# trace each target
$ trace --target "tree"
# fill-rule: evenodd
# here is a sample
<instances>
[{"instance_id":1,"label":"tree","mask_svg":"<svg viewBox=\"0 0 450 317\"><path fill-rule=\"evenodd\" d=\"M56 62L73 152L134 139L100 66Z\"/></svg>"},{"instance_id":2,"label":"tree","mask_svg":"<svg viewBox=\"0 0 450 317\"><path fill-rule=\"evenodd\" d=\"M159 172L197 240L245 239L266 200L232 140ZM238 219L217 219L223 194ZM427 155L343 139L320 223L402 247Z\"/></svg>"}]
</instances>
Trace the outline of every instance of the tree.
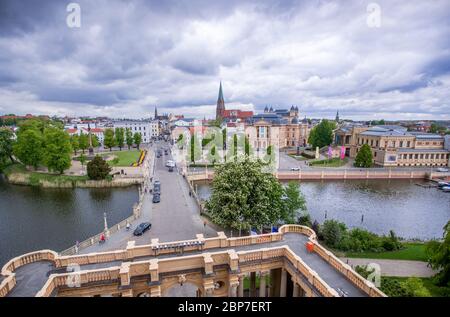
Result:
<instances>
[{"instance_id":1,"label":"tree","mask_svg":"<svg viewBox=\"0 0 450 317\"><path fill-rule=\"evenodd\" d=\"M188 156L188 161L194 163L200 160L202 155L202 149L200 141L196 134L194 134L190 139L187 150Z\"/></svg>"},{"instance_id":2,"label":"tree","mask_svg":"<svg viewBox=\"0 0 450 317\"><path fill-rule=\"evenodd\" d=\"M254 227L259 228L264 225L272 225L284 220L284 205L282 199L283 193L283 189L281 185L273 175L269 173L263 173L263 163L260 161L253 161L248 158L236 162L232 161L228 162L223 165L216 168L215 175L212 186L212 194L210 198L206 203L206 209L215 223L221 226L236 229L250 229Z\"/></svg>"},{"instance_id":3,"label":"tree","mask_svg":"<svg viewBox=\"0 0 450 317\"><path fill-rule=\"evenodd\" d=\"M80 162L83 168L87 160L86 156L83 154L81 154L79 158Z\"/></svg>"},{"instance_id":4,"label":"tree","mask_svg":"<svg viewBox=\"0 0 450 317\"><path fill-rule=\"evenodd\" d=\"M61 174L67 169L71 166L71 155L72 149L70 141L70 136L66 131L56 128L46 128L44 134L44 150L43 159L44 163L50 171L58 172Z\"/></svg>"},{"instance_id":5,"label":"tree","mask_svg":"<svg viewBox=\"0 0 450 317\"><path fill-rule=\"evenodd\" d=\"M359 150L356 156L354 165L357 167L363 167L367 168L372 166L372 164L373 158L371 149L369 145L367 144L363 144Z\"/></svg>"},{"instance_id":6,"label":"tree","mask_svg":"<svg viewBox=\"0 0 450 317\"><path fill-rule=\"evenodd\" d=\"M292 181L288 183L288 184L284 190L285 194L284 204L285 206L285 213L284 217L288 223L295 223L298 218L298 213L299 209L303 214L306 210L306 203L305 199L299 189L299 183Z\"/></svg>"},{"instance_id":7,"label":"tree","mask_svg":"<svg viewBox=\"0 0 450 317\"><path fill-rule=\"evenodd\" d=\"M105 160L98 155L96 155L93 160L89 161L87 165L87 174L89 178L89 179L96 180L102 180L106 178L109 174L111 172L111 168Z\"/></svg>"},{"instance_id":8,"label":"tree","mask_svg":"<svg viewBox=\"0 0 450 317\"><path fill-rule=\"evenodd\" d=\"M419 278L415 277L409 277L403 284L403 285L406 290L406 292L412 294L413 297L431 297L431 295L427 288L425 288L422 282Z\"/></svg>"},{"instance_id":9,"label":"tree","mask_svg":"<svg viewBox=\"0 0 450 317\"><path fill-rule=\"evenodd\" d=\"M13 146L15 142L13 137L15 137L13 133L10 129L6 128L0 128L0 165L4 165L9 158L11 162L14 162L13 155Z\"/></svg>"},{"instance_id":10,"label":"tree","mask_svg":"<svg viewBox=\"0 0 450 317\"><path fill-rule=\"evenodd\" d=\"M114 131L111 129L106 129L104 132L104 146L108 147L110 150L111 151L112 151L112 147L116 146L115 145Z\"/></svg>"},{"instance_id":11,"label":"tree","mask_svg":"<svg viewBox=\"0 0 450 317\"><path fill-rule=\"evenodd\" d=\"M76 135L72 135L70 138L71 145L74 152L74 155L77 155L77 151L80 149L79 142L79 136L75 134Z\"/></svg>"},{"instance_id":12,"label":"tree","mask_svg":"<svg viewBox=\"0 0 450 317\"><path fill-rule=\"evenodd\" d=\"M433 240L427 243L426 248L426 253L428 257L428 262L434 270L440 271L434 276L435 283L441 286L450 286L450 220L444 227L444 238L442 242L437 241Z\"/></svg>"},{"instance_id":13,"label":"tree","mask_svg":"<svg viewBox=\"0 0 450 317\"><path fill-rule=\"evenodd\" d=\"M320 230L324 240L327 246L331 247L332 248L338 248L341 242L341 241L344 237L346 230L345 224L339 222L335 220L326 220L323 224Z\"/></svg>"},{"instance_id":14,"label":"tree","mask_svg":"<svg viewBox=\"0 0 450 317\"><path fill-rule=\"evenodd\" d=\"M132 132L130 128L126 128L125 135L126 143L128 147L128 150L130 150L130 149L133 144L133 136Z\"/></svg>"},{"instance_id":15,"label":"tree","mask_svg":"<svg viewBox=\"0 0 450 317\"><path fill-rule=\"evenodd\" d=\"M133 140L134 138L134 143L135 143L138 150L139 150L141 142L142 142L142 138L141 134L136 132L135 134L134 132Z\"/></svg>"},{"instance_id":16,"label":"tree","mask_svg":"<svg viewBox=\"0 0 450 317\"><path fill-rule=\"evenodd\" d=\"M214 165L217 161L220 161L220 156L217 151L215 144L208 152L207 155L208 164L209 163Z\"/></svg>"},{"instance_id":17,"label":"tree","mask_svg":"<svg viewBox=\"0 0 450 317\"><path fill-rule=\"evenodd\" d=\"M82 134L84 133L80 134L78 141L79 148L82 150L83 154L85 153L85 150L87 150L89 146L89 138L88 134Z\"/></svg>"},{"instance_id":18,"label":"tree","mask_svg":"<svg viewBox=\"0 0 450 317\"><path fill-rule=\"evenodd\" d=\"M124 132L124 128L116 128L115 131L115 141L117 147L118 145L120 152L124 144L125 139Z\"/></svg>"},{"instance_id":19,"label":"tree","mask_svg":"<svg viewBox=\"0 0 450 317\"><path fill-rule=\"evenodd\" d=\"M439 128L437 124L436 123L432 123L430 127L430 133L436 133L438 132L438 128Z\"/></svg>"},{"instance_id":20,"label":"tree","mask_svg":"<svg viewBox=\"0 0 450 317\"><path fill-rule=\"evenodd\" d=\"M100 142L98 136L93 134L91 134L92 146L94 148L96 148L100 146Z\"/></svg>"},{"instance_id":21,"label":"tree","mask_svg":"<svg viewBox=\"0 0 450 317\"><path fill-rule=\"evenodd\" d=\"M333 140L333 131L336 127L335 122L329 121L324 119L316 126L311 130L308 142L310 144L314 147L313 148L317 147L321 148L323 147L331 144Z\"/></svg>"},{"instance_id":22,"label":"tree","mask_svg":"<svg viewBox=\"0 0 450 317\"><path fill-rule=\"evenodd\" d=\"M42 161L43 157L43 139L42 135L39 130L33 129L29 129L20 132L19 131L16 144L13 146L13 150L14 156L18 158L23 164L31 166L36 170L39 165Z\"/></svg>"}]
</instances>

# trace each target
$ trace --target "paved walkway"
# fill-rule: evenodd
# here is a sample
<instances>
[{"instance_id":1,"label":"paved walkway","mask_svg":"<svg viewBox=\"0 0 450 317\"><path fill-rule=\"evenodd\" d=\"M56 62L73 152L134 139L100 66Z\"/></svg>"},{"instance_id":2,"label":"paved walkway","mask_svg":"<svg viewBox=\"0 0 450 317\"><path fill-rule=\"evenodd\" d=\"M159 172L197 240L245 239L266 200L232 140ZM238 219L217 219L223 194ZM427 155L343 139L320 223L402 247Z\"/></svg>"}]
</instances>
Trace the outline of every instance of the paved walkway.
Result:
<instances>
[{"instance_id":1,"label":"paved walkway","mask_svg":"<svg viewBox=\"0 0 450 317\"><path fill-rule=\"evenodd\" d=\"M378 259L352 258L340 258L345 263L347 263L353 267L357 265L367 265L370 263L374 263L379 265L381 270L381 275L386 276L409 277L413 276L416 277L430 277L438 273L427 266L427 262L416 261L400 260Z\"/></svg>"},{"instance_id":2,"label":"paved walkway","mask_svg":"<svg viewBox=\"0 0 450 317\"><path fill-rule=\"evenodd\" d=\"M161 199L160 203L152 203L153 195L148 192L144 195L141 217L131 223L131 229L128 231L124 228L110 236L104 244L95 244L87 248L80 250L79 254L108 251L126 248L127 242L133 240L137 245L150 244L152 238L159 238L160 242L176 241L180 240L195 239L197 233L203 233L205 237L212 237L217 236L217 231L209 224L205 227L199 213L198 207L193 197L189 197L189 188L186 181L176 170L169 172L165 165L166 161L173 158L170 154L157 158L155 153L158 148L169 148L168 143L162 142L158 142L149 149L149 161L154 160L154 166L150 161L148 165L148 171L144 171L149 189L153 186L150 178L161 181ZM150 230L140 236L134 236L133 231L141 222L149 222L153 225Z\"/></svg>"}]
</instances>

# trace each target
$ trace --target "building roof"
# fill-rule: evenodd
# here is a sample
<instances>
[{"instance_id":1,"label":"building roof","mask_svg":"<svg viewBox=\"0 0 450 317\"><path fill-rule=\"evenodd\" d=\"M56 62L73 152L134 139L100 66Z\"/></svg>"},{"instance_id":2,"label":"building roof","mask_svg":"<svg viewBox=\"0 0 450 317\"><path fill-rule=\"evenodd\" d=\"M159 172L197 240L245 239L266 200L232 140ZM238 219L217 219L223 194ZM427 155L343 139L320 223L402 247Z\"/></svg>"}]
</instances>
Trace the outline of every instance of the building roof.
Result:
<instances>
[{"instance_id":1,"label":"building roof","mask_svg":"<svg viewBox=\"0 0 450 317\"><path fill-rule=\"evenodd\" d=\"M411 133L407 132L407 129L403 127L394 125L381 125L377 126L374 126L365 131L360 133L360 135L365 136L413 136Z\"/></svg>"},{"instance_id":2,"label":"building roof","mask_svg":"<svg viewBox=\"0 0 450 317\"><path fill-rule=\"evenodd\" d=\"M418 149L404 148L400 148L399 147L398 152L405 153L413 152L416 153L450 153L450 151L445 149Z\"/></svg>"},{"instance_id":3,"label":"building roof","mask_svg":"<svg viewBox=\"0 0 450 317\"><path fill-rule=\"evenodd\" d=\"M72 134L77 132L77 129L73 128L70 128L66 130L69 134Z\"/></svg>"}]
</instances>

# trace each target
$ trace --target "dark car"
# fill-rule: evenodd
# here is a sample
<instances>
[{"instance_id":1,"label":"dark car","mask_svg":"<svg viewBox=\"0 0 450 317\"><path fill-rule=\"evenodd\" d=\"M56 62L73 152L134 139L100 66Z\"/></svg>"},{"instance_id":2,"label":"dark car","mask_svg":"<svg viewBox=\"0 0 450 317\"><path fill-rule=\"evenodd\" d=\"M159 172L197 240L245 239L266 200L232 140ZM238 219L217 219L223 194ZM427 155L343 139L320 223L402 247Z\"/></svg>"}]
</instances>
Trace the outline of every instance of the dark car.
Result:
<instances>
[{"instance_id":1,"label":"dark car","mask_svg":"<svg viewBox=\"0 0 450 317\"><path fill-rule=\"evenodd\" d=\"M174 170L172 166L169 166L168 170L169 172L173 172L173 170Z\"/></svg>"},{"instance_id":2,"label":"dark car","mask_svg":"<svg viewBox=\"0 0 450 317\"><path fill-rule=\"evenodd\" d=\"M147 222L146 222L139 224L135 230L133 234L136 236L142 235L143 233L151 228L151 223Z\"/></svg>"},{"instance_id":3,"label":"dark car","mask_svg":"<svg viewBox=\"0 0 450 317\"><path fill-rule=\"evenodd\" d=\"M153 196L152 202L155 203L159 203L160 201L160 195L159 193L155 193Z\"/></svg>"}]
</instances>

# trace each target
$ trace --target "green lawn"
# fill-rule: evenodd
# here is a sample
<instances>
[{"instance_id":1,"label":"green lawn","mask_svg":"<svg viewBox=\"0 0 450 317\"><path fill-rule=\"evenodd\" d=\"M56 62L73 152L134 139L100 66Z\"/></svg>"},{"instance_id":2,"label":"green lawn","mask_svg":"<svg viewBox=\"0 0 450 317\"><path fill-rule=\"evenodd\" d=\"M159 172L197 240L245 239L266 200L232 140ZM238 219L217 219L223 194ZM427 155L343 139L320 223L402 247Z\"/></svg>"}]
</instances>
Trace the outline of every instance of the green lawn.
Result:
<instances>
[{"instance_id":1,"label":"green lawn","mask_svg":"<svg viewBox=\"0 0 450 317\"><path fill-rule=\"evenodd\" d=\"M112 152L102 153L101 156L104 156L113 155L119 159L117 160L111 160L107 161L110 166L130 166L134 163L138 161L140 155L140 151L138 150L126 150L122 151L116 151Z\"/></svg>"},{"instance_id":2,"label":"green lawn","mask_svg":"<svg viewBox=\"0 0 450 317\"><path fill-rule=\"evenodd\" d=\"M363 252L345 253L344 257L357 258L362 258L385 259L412 260L417 261L427 261L425 253L425 244L421 243L404 243L405 247L404 249L396 251L376 252Z\"/></svg>"},{"instance_id":3,"label":"green lawn","mask_svg":"<svg viewBox=\"0 0 450 317\"><path fill-rule=\"evenodd\" d=\"M433 283L431 278L419 278L422 282L424 286L430 293L432 297L449 297L450 295L450 288L448 287L441 287L437 286ZM406 281L409 278L405 277L389 277L383 276L382 279L386 279L395 280L402 282Z\"/></svg>"},{"instance_id":4,"label":"green lawn","mask_svg":"<svg viewBox=\"0 0 450 317\"><path fill-rule=\"evenodd\" d=\"M310 162L310 166L323 167L339 167L343 166L348 162L348 158L346 158L343 160L342 160L339 158L331 158L333 159L319 160Z\"/></svg>"}]
</instances>

